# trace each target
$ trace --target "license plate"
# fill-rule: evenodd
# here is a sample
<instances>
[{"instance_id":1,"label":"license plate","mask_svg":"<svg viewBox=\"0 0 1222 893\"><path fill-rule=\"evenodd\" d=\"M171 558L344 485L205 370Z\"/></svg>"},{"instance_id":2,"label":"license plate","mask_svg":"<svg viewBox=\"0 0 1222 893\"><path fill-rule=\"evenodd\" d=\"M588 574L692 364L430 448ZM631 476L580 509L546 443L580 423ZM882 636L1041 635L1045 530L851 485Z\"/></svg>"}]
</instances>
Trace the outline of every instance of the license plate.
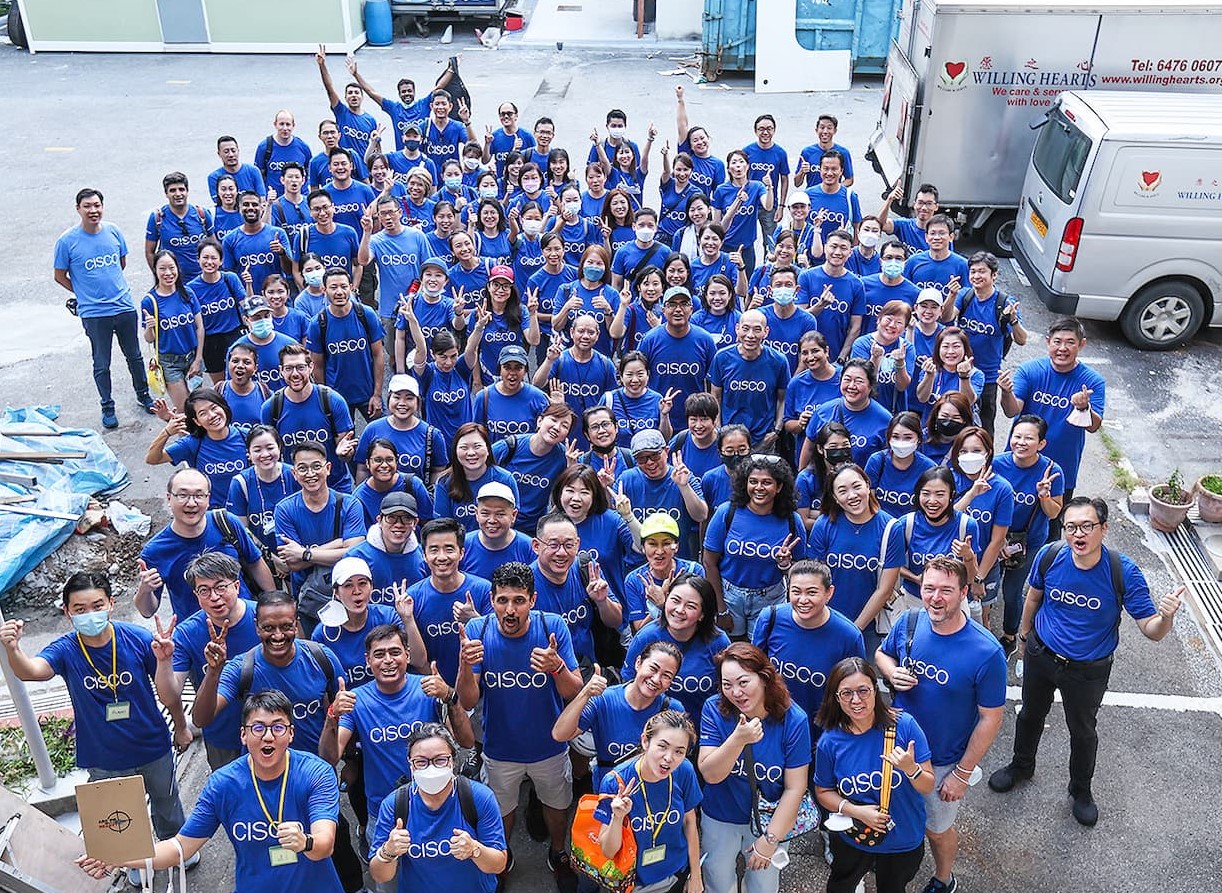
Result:
<instances>
[{"instance_id":1,"label":"license plate","mask_svg":"<svg viewBox=\"0 0 1222 893\"><path fill-rule=\"evenodd\" d=\"M1036 209L1032 208L1030 215L1030 222L1042 238L1046 237L1048 230L1048 225Z\"/></svg>"}]
</instances>

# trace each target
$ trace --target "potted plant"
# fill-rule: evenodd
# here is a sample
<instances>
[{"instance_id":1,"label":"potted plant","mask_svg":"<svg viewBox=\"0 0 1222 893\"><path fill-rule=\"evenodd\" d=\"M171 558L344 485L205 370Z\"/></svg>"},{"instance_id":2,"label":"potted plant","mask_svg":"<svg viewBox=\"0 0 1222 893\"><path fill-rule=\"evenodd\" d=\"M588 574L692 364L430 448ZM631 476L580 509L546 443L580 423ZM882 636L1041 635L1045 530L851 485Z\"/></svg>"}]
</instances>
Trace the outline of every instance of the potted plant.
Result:
<instances>
[{"instance_id":1,"label":"potted plant","mask_svg":"<svg viewBox=\"0 0 1222 893\"><path fill-rule=\"evenodd\" d=\"M1182 473L1176 468L1165 483L1154 486L1150 492L1150 520L1152 528L1167 533L1174 532L1184 521L1192 504L1194 496L1192 489L1184 489Z\"/></svg>"},{"instance_id":2,"label":"potted plant","mask_svg":"<svg viewBox=\"0 0 1222 893\"><path fill-rule=\"evenodd\" d=\"M1198 508L1201 520L1210 523L1222 523L1222 474L1210 474L1202 477L1198 480L1194 488L1197 494Z\"/></svg>"}]
</instances>

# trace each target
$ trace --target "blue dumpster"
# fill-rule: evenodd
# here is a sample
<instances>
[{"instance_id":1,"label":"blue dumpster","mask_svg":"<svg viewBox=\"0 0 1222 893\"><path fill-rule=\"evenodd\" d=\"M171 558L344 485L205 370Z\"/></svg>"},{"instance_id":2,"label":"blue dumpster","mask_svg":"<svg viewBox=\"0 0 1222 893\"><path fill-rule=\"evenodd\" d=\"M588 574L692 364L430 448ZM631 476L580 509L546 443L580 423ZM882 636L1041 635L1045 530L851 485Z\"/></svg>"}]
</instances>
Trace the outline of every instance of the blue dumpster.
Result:
<instances>
[{"instance_id":1,"label":"blue dumpster","mask_svg":"<svg viewBox=\"0 0 1222 893\"><path fill-rule=\"evenodd\" d=\"M810 50L850 50L854 74L884 74L890 42L898 35L901 0L789 0L796 3L798 44ZM755 67L755 40L757 0L705 0L702 33L703 73L711 80L724 71L753 71Z\"/></svg>"}]
</instances>

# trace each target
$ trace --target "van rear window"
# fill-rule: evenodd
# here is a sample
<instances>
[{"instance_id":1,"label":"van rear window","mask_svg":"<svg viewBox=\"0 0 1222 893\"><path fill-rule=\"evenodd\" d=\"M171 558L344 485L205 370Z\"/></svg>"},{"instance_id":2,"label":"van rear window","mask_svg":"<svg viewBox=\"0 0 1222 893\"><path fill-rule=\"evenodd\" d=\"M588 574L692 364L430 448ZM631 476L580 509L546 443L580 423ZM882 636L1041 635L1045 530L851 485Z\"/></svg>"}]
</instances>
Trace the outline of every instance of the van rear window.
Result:
<instances>
[{"instance_id":1,"label":"van rear window","mask_svg":"<svg viewBox=\"0 0 1222 893\"><path fill-rule=\"evenodd\" d=\"M1041 129L1034 149L1033 162L1035 169L1045 183L1064 203L1069 204L1075 196L1085 164L1092 145L1091 140L1083 133L1058 108L1051 112L1046 123Z\"/></svg>"}]
</instances>

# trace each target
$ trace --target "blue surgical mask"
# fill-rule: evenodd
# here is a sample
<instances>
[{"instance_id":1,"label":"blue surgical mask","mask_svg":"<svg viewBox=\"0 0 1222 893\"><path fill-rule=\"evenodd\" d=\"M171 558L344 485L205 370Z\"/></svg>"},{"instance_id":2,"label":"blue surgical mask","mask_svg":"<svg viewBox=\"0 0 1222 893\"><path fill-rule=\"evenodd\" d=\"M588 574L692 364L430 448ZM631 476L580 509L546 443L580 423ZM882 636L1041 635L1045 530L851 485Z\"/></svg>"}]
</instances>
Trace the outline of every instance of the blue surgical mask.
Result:
<instances>
[{"instance_id":1,"label":"blue surgical mask","mask_svg":"<svg viewBox=\"0 0 1222 893\"><path fill-rule=\"evenodd\" d=\"M456 190L460 188L462 184L462 179L461 175L454 175L450 176L446 176L443 181L446 188L452 190Z\"/></svg>"},{"instance_id":2,"label":"blue surgical mask","mask_svg":"<svg viewBox=\"0 0 1222 893\"><path fill-rule=\"evenodd\" d=\"M83 636L91 637L99 635L105 630L110 621L110 612L106 610L102 610L71 615L72 624L75 630Z\"/></svg>"},{"instance_id":3,"label":"blue surgical mask","mask_svg":"<svg viewBox=\"0 0 1222 893\"><path fill-rule=\"evenodd\" d=\"M274 331L274 324L272 320L268 318L253 320L250 325L251 333L258 338L266 338L271 336Z\"/></svg>"},{"instance_id":4,"label":"blue surgical mask","mask_svg":"<svg viewBox=\"0 0 1222 893\"><path fill-rule=\"evenodd\" d=\"M793 304L795 300L795 289L790 287L785 287L773 286L771 294L774 303L781 306L787 306Z\"/></svg>"},{"instance_id":5,"label":"blue surgical mask","mask_svg":"<svg viewBox=\"0 0 1222 893\"><path fill-rule=\"evenodd\" d=\"M317 288L322 286L325 271L321 270L303 271L303 280L308 286Z\"/></svg>"},{"instance_id":6,"label":"blue surgical mask","mask_svg":"<svg viewBox=\"0 0 1222 893\"><path fill-rule=\"evenodd\" d=\"M904 262L900 260L889 259L881 261L881 270L884 276L891 279L902 277Z\"/></svg>"},{"instance_id":7,"label":"blue surgical mask","mask_svg":"<svg viewBox=\"0 0 1222 893\"><path fill-rule=\"evenodd\" d=\"M600 267L596 267L587 265L583 267L582 271L583 277L589 281L600 281L605 273L604 269Z\"/></svg>"},{"instance_id":8,"label":"blue surgical mask","mask_svg":"<svg viewBox=\"0 0 1222 893\"><path fill-rule=\"evenodd\" d=\"M578 202L566 202L564 205L564 213L570 215L575 215L579 214L582 208L582 204L579 200Z\"/></svg>"},{"instance_id":9,"label":"blue surgical mask","mask_svg":"<svg viewBox=\"0 0 1222 893\"><path fill-rule=\"evenodd\" d=\"M481 199L495 199L498 195L498 189L494 186L486 186L479 189L478 194Z\"/></svg>"},{"instance_id":10,"label":"blue surgical mask","mask_svg":"<svg viewBox=\"0 0 1222 893\"><path fill-rule=\"evenodd\" d=\"M403 145L405 150L412 152L419 150L421 147L421 140L417 139L408 139L403 141Z\"/></svg>"}]
</instances>

